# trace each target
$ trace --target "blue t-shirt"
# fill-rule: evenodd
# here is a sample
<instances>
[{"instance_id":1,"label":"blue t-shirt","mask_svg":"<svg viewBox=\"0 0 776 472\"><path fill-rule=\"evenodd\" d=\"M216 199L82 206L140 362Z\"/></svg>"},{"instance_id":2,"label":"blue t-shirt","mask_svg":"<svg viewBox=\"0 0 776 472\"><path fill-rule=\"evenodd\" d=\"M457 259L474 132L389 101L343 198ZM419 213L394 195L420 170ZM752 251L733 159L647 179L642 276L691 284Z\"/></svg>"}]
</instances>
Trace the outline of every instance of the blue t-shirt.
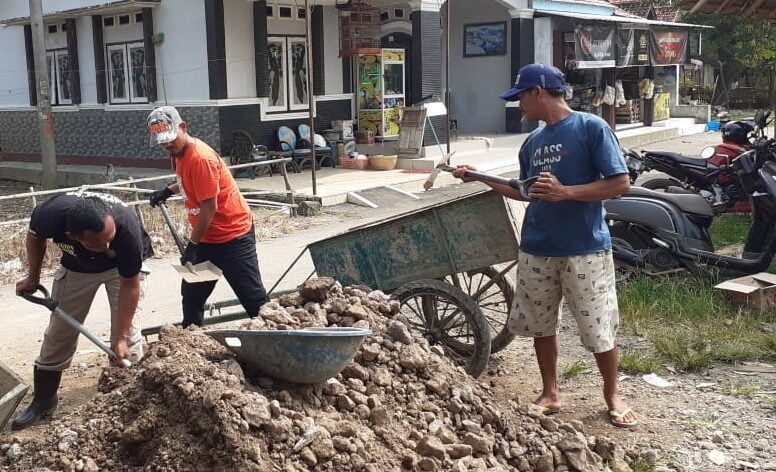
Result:
<instances>
[{"instance_id":1,"label":"blue t-shirt","mask_svg":"<svg viewBox=\"0 0 776 472\"><path fill-rule=\"evenodd\" d=\"M564 185L581 185L619 174L628 173L618 141L613 131L600 117L586 113L574 112L561 121L538 129L531 133L522 146L519 154L521 179L537 175L541 172L551 172ZM532 255L552 257L583 255L611 249L611 239L604 219L605 213L602 202L565 201L557 202L539 200L529 203L522 226L521 251Z\"/></svg>"}]
</instances>

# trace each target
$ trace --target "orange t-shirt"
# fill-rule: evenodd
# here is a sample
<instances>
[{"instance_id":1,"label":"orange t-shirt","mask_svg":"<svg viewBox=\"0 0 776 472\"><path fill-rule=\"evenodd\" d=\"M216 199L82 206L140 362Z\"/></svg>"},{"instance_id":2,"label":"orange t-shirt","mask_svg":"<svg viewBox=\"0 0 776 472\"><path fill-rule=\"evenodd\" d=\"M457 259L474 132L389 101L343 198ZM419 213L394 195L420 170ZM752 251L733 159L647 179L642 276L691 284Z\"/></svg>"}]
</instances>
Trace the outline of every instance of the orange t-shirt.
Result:
<instances>
[{"instance_id":1,"label":"orange t-shirt","mask_svg":"<svg viewBox=\"0 0 776 472\"><path fill-rule=\"evenodd\" d=\"M176 173L179 179L179 189L188 213L189 222L194 225L198 219L201 201L216 198L217 209L212 221L200 242L209 243L225 243L248 232L252 226L252 215L246 202L240 193L236 182L218 154L204 142L195 138L191 138L190 144L185 148L183 155L175 158Z\"/></svg>"}]
</instances>

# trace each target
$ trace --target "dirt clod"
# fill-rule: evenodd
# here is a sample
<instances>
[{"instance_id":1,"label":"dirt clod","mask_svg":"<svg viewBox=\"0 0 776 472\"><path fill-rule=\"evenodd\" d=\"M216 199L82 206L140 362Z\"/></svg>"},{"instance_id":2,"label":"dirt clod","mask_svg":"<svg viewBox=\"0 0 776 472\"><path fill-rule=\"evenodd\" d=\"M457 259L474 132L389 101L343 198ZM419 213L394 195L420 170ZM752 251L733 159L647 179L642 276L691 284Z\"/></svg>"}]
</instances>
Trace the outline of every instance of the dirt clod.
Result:
<instances>
[{"instance_id":1,"label":"dirt clod","mask_svg":"<svg viewBox=\"0 0 776 472\"><path fill-rule=\"evenodd\" d=\"M423 338L407 331L408 339L392 335L390 326L407 325L390 317L397 311L385 295L362 286L343 288L331 278L310 279L298 292L262 307L259 318L239 324L247 329L330 325L334 319L347 323L364 322L374 334L363 343L355 358L339 375L319 385L293 385L247 370L231 353L200 329L166 326L140 363L128 370L105 368L100 383L100 392L87 406L59 416L44 432L22 444L10 441L0 445L0 468L72 470L242 470L335 471L430 470L564 470L603 470L603 461L595 450L620 463L623 452L613 443L598 444L570 425L530 413L527 406L511 402L508 408L499 407L486 385L479 383Z\"/></svg>"}]
</instances>

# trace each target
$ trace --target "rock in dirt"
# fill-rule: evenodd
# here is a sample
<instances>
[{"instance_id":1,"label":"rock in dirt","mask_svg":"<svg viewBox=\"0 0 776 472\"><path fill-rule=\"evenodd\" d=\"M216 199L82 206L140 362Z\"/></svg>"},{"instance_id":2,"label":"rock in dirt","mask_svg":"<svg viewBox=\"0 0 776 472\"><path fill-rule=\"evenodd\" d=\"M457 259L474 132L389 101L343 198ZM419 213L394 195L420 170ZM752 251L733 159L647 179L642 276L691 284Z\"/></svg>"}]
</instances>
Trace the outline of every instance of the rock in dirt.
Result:
<instances>
[{"instance_id":1,"label":"rock in dirt","mask_svg":"<svg viewBox=\"0 0 776 472\"><path fill-rule=\"evenodd\" d=\"M304 299L308 301L323 302L326 300L329 293L334 286L336 281L330 277L321 277L306 281L299 292Z\"/></svg>"},{"instance_id":2,"label":"rock in dirt","mask_svg":"<svg viewBox=\"0 0 776 472\"><path fill-rule=\"evenodd\" d=\"M418 443L416 450L419 454L431 457L435 457L441 460L445 459L445 447L439 439L433 436L424 436Z\"/></svg>"},{"instance_id":3,"label":"rock in dirt","mask_svg":"<svg viewBox=\"0 0 776 472\"><path fill-rule=\"evenodd\" d=\"M712 450L707 453L707 457L709 461L718 466L724 465L728 461L724 453L718 450Z\"/></svg>"},{"instance_id":4,"label":"rock in dirt","mask_svg":"<svg viewBox=\"0 0 776 472\"><path fill-rule=\"evenodd\" d=\"M306 200L299 203L297 210L299 215L309 217L320 215L322 211L322 206L320 202L314 201L308 201Z\"/></svg>"},{"instance_id":5,"label":"rock in dirt","mask_svg":"<svg viewBox=\"0 0 776 472\"><path fill-rule=\"evenodd\" d=\"M488 388L467 375L440 349L407 328L396 304L380 292L361 286L344 288L330 277L307 281L297 292L264 305L258 318L237 324L244 329L292 329L304 326L367 326L374 332L341 374L320 385L292 385L246 370L228 350L197 328L162 327L159 340L149 346L147 357L130 369L106 368L99 382L99 394L81 409L58 412L57 420L32 439L0 441L0 470L107 470L121 472L144 470L336 471L451 470L469 471L556 470L604 470L599 452L611 462L622 457L620 448L583 435L580 428L530 412L527 405L500 409Z\"/></svg>"},{"instance_id":6,"label":"rock in dirt","mask_svg":"<svg viewBox=\"0 0 776 472\"><path fill-rule=\"evenodd\" d=\"M11 463L15 462L21 458L23 454L23 451L21 445L17 443L13 443L6 452L6 456L10 461Z\"/></svg>"},{"instance_id":7,"label":"rock in dirt","mask_svg":"<svg viewBox=\"0 0 776 472\"><path fill-rule=\"evenodd\" d=\"M413 338L408 329L407 325L401 322L397 321L391 321L388 325L387 333L393 340L407 345L412 344Z\"/></svg>"}]
</instances>

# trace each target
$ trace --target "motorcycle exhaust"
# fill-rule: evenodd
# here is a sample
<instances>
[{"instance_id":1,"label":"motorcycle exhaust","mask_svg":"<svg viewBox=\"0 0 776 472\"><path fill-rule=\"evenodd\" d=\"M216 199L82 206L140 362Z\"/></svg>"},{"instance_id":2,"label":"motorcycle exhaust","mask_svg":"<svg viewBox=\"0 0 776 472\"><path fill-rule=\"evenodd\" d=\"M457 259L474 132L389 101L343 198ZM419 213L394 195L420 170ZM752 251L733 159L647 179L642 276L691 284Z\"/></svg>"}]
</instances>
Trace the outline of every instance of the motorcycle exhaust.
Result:
<instances>
[{"instance_id":1,"label":"motorcycle exhaust","mask_svg":"<svg viewBox=\"0 0 776 472\"><path fill-rule=\"evenodd\" d=\"M623 246L613 242L612 247L612 254L614 259L628 265L640 268L646 267L646 261L639 254L632 250Z\"/></svg>"}]
</instances>

